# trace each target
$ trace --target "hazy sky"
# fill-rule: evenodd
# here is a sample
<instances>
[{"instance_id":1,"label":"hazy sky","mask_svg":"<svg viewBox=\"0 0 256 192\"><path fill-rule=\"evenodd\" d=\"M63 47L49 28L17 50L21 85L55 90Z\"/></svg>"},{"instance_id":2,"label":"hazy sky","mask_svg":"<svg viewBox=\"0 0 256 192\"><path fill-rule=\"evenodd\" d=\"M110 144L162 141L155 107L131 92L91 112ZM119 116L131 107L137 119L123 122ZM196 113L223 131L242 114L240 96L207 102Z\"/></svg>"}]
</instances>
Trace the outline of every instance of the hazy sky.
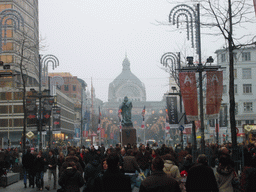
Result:
<instances>
[{"instance_id":1,"label":"hazy sky","mask_svg":"<svg viewBox=\"0 0 256 192\"><path fill-rule=\"evenodd\" d=\"M163 95L168 89L168 73L161 69L160 59L163 54L167 52L176 52L181 51L183 57L193 53L190 44L191 43L186 41L186 31L181 29L174 32L175 26L167 25L159 25L157 21L162 22L167 24L170 11L177 4L168 2L167 0L39 0L39 18L40 34L47 46L45 50L40 52L43 54L52 54L58 57L60 62L60 66L52 72L70 72L72 75L82 79L88 84L88 89L90 89L92 77L93 83L96 90L96 97L104 101L108 100L108 87L110 82L121 73L123 61L126 53L131 64L131 71L146 85L147 101L157 101L162 99ZM211 55L216 58L214 51L222 47L224 42L222 37L215 37L202 35L202 48L203 60Z\"/></svg>"}]
</instances>

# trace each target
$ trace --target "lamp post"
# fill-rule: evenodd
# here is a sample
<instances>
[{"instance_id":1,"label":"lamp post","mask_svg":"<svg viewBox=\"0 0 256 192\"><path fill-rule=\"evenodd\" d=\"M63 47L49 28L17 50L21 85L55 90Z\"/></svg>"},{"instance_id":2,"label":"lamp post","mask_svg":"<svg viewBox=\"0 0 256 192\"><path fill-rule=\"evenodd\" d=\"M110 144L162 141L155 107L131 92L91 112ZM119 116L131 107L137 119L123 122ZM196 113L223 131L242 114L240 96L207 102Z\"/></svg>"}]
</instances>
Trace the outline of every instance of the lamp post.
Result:
<instances>
[{"instance_id":1,"label":"lamp post","mask_svg":"<svg viewBox=\"0 0 256 192\"><path fill-rule=\"evenodd\" d=\"M45 84L46 86L47 82L48 70L48 65L51 64L52 64L52 68L54 70L58 65L59 67L59 61L57 57L53 55L49 54L47 55L45 55L42 59L42 63L44 71L43 72L43 84Z\"/></svg>"},{"instance_id":2,"label":"lamp post","mask_svg":"<svg viewBox=\"0 0 256 192\"><path fill-rule=\"evenodd\" d=\"M47 82L46 80L48 75L48 66L51 62L53 69L54 70L58 65L59 67L59 61L57 57L53 55L49 54L48 54L41 58L41 59L39 58L39 70L40 72L41 68L43 65L44 69L44 82L45 86ZM49 122L49 143L48 145L50 150L51 144L51 135L50 120ZM39 75L39 93L42 85L41 78ZM40 140L41 138L42 136L42 125L41 125L39 127L41 126L40 133ZM49 83L48 88L51 89L50 82ZM41 124L41 119L40 117L39 120L39 124ZM41 111L39 108L40 113L41 115ZM41 75L41 72L38 73ZM40 145L41 144L41 140L40 141ZM42 63L42 65L41 67L41 64L40 63ZM51 93L51 90L50 91ZM39 99L40 101L40 98Z\"/></svg>"},{"instance_id":3,"label":"lamp post","mask_svg":"<svg viewBox=\"0 0 256 192\"><path fill-rule=\"evenodd\" d=\"M41 58L41 55L39 55L39 91L36 93L37 94L30 97L35 97L39 99L39 105L38 120L38 124L39 140L39 150L42 150L42 98L51 97L53 96L46 94L48 95L43 95L42 92L42 77L41 79L42 71L42 64L44 64L48 63L48 57L52 58L52 55L45 55L45 56ZM49 138L50 136L50 131L49 133Z\"/></svg>"},{"instance_id":4,"label":"lamp post","mask_svg":"<svg viewBox=\"0 0 256 192\"><path fill-rule=\"evenodd\" d=\"M201 133L201 152L204 153L205 144L204 137L204 121L203 104L203 100L202 79L202 73L204 69L202 65L201 56L201 43L200 22L200 6L198 3L196 9L194 9L191 7L185 4L181 4L174 7L171 11L169 16L169 20L173 25L177 24L177 29L179 26L179 20L182 15L186 18L187 26L187 38L189 41L191 37L191 44L193 49L194 47L194 29L195 31L195 45L197 55L198 53L198 58L199 62L198 67L195 68L196 71L199 72L199 88L200 108L200 115L201 125L200 129ZM190 58L187 59L191 59L191 56ZM190 62L189 65L190 67Z\"/></svg>"},{"instance_id":5,"label":"lamp post","mask_svg":"<svg viewBox=\"0 0 256 192\"><path fill-rule=\"evenodd\" d=\"M178 86L180 86L179 81L179 74L181 66L180 63L180 52L176 53L168 52L169 53L165 53L161 58L161 61L160 61L165 67L170 69L170 73L172 77L175 81ZM173 93L168 93L168 95L178 95L180 99L180 113L182 113L182 98L180 90L178 90L180 91L175 93L173 92L177 90L176 86L172 86ZM182 146L182 150L183 148L183 130L181 130L181 139L180 139Z\"/></svg>"}]
</instances>

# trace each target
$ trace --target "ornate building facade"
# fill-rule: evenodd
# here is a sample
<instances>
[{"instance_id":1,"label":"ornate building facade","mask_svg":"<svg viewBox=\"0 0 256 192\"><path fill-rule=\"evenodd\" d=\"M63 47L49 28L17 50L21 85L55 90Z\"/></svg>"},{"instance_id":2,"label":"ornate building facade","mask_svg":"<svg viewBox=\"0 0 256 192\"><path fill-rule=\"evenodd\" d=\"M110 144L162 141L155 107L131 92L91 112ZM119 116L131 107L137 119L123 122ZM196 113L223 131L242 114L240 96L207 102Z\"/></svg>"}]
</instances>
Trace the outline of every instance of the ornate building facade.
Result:
<instances>
[{"instance_id":1,"label":"ornate building facade","mask_svg":"<svg viewBox=\"0 0 256 192\"><path fill-rule=\"evenodd\" d=\"M130 62L126 56L122 64L122 72L109 84L108 97L108 102L104 103L103 106L101 126L104 129L105 137L104 139L116 143L120 141L119 132L120 134L119 127L118 110L126 95L131 102L133 106L132 111L132 117L133 125L137 132L138 142L143 142L148 139L154 139L158 141L163 139L165 124L165 114L166 100L164 99L161 101L146 101L146 89L144 83L137 77L131 72L131 66ZM142 111L145 105L145 129L141 129L142 119Z\"/></svg>"}]
</instances>

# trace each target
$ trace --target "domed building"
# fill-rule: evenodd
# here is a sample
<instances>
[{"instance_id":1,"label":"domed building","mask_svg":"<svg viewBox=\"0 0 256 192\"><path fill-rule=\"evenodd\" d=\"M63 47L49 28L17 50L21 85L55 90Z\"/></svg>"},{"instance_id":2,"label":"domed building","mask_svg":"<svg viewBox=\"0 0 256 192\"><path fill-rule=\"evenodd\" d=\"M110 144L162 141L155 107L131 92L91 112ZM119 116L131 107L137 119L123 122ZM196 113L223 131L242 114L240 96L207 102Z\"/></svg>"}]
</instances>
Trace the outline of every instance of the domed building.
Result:
<instances>
[{"instance_id":1,"label":"domed building","mask_svg":"<svg viewBox=\"0 0 256 192\"><path fill-rule=\"evenodd\" d=\"M131 102L133 106L132 111L132 119L133 125L137 132L138 142L142 142L144 139L144 132L145 134L145 139L151 139L160 140L163 136L165 124L165 112L166 102L164 98L162 101L146 101L146 90L145 86L142 81L131 72L131 66L130 62L126 56L122 64L122 70L120 74L109 84L108 97L108 102L104 103L102 111L101 126L104 130L104 134L107 135L106 140L116 143L120 141L119 121L118 116L118 111L120 106L123 101L126 95ZM145 105L146 110L145 117L145 127L147 131L145 133L141 128L142 121L142 117L141 113Z\"/></svg>"},{"instance_id":2,"label":"domed building","mask_svg":"<svg viewBox=\"0 0 256 192\"><path fill-rule=\"evenodd\" d=\"M120 102L124 100L122 99L126 96L132 101L146 101L146 94L145 85L131 72L130 67L130 62L127 57L124 60L122 65L123 67L121 74L117 77L116 77L114 81L109 84L108 99L109 102Z\"/></svg>"}]
</instances>

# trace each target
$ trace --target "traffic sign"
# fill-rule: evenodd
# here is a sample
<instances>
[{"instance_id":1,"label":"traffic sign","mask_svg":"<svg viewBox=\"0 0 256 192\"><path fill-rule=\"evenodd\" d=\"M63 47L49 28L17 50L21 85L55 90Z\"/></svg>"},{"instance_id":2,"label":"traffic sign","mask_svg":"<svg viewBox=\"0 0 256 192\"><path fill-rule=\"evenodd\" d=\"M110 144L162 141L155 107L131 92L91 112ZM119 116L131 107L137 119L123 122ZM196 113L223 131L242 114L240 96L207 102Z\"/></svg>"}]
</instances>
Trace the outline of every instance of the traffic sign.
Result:
<instances>
[{"instance_id":1,"label":"traffic sign","mask_svg":"<svg viewBox=\"0 0 256 192\"><path fill-rule=\"evenodd\" d=\"M182 125L180 125L179 128L180 131L184 131L184 126Z\"/></svg>"}]
</instances>

